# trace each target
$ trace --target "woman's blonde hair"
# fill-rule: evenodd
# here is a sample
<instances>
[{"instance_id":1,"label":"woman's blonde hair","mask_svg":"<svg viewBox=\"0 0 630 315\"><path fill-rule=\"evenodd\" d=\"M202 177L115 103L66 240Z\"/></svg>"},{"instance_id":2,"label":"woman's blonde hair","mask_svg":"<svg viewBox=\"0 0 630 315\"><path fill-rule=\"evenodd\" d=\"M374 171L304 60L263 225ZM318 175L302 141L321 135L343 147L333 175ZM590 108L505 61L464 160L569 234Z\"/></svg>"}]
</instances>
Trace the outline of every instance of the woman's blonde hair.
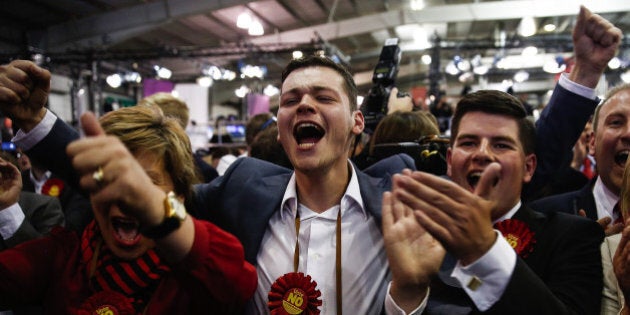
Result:
<instances>
[{"instance_id":1,"label":"woman's blonde hair","mask_svg":"<svg viewBox=\"0 0 630 315\"><path fill-rule=\"evenodd\" d=\"M187 201L192 200L193 184L198 182L195 169L191 146L187 135L176 118L165 116L160 108L155 106L133 106L110 112L100 118L100 122L106 133L118 137L134 155L145 152L151 153L158 157L162 157L165 169L171 177L174 185L175 193L185 197Z\"/></svg>"}]
</instances>

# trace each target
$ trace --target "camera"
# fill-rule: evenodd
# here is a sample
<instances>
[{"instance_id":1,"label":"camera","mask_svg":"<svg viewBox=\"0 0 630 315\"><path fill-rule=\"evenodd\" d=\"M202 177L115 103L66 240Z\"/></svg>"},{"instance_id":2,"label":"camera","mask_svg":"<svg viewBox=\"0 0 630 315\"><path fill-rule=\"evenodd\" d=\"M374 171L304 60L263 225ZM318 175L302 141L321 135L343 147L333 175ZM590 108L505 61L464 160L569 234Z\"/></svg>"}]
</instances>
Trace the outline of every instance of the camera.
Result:
<instances>
[{"instance_id":1,"label":"camera","mask_svg":"<svg viewBox=\"0 0 630 315\"><path fill-rule=\"evenodd\" d=\"M401 54L401 50L398 44L398 38L391 38L386 40L385 44L382 48L378 62L374 70L372 81L374 85L369 91L362 104L361 109L365 119L365 133L372 134L378 123L387 113L388 100L398 72ZM399 93L398 98L407 94Z\"/></svg>"},{"instance_id":2,"label":"camera","mask_svg":"<svg viewBox=\"0 0 630 315\"><path fill-rule=\"evenodd\" d=\"M410 142L388 143L378 144L374 146L374 151L371 159L377 161L395 154L403 153L407 154L413 158L417 170L439 175L445 175L447 170L446 155L450 142L449 138L435 135L425 136L415 141Z\"/></svg>"}]
</instances>

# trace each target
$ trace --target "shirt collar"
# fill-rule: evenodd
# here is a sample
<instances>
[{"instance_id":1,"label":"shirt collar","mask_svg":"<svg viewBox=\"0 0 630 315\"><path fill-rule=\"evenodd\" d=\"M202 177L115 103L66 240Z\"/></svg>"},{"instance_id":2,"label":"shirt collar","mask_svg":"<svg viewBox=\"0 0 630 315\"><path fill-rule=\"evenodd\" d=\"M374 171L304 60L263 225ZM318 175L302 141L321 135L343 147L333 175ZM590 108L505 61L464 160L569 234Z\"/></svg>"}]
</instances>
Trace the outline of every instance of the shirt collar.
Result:
<instances>
[{"instance_id":1,"label":"shirt collar","mask_svg":"<svg viewBox=\"0 0 630 315\"><path fill-rule=\"evenodd\" d=\"M598 176L594 185L593 190L593 196L595 200L595 204L599 207L601 206L607 213L612 213L612 210L617 202L619 201L619 197L609 190L604 184L600 176Z\"/></svg>"},{"instance_id":2,"label":"shirt collar","mask_svg":"<svg viewBox=\"0 0 630 315\"><path fill-rule=\"evenodd\" d=\"M367 219L367 213L364 206L360 191L360 188L356 171L353 164L348 161L348 165L350 166L350 181L343 196L342 197L340 202L342 214L341 215L343 216L346 210L355 209L355 208L361 211L365 219ZM295 172L293 172L287 186L281 204L281 220L286 220L285 215L288 215L292 219L296 217L298 206Z\"/></svg>"},{"instance_id":3,"label":"shirt collar","mask_svg":"<svg viewBox=\"0 0 630 315\"><path fill-rule=\"evenodd\" d=\"M39 179L35 178L35 177L32 170L30 170L29 173L31 181L39 185L43 185L52 175L53 174L49 171L47 171L43 174L42 179Z\"/></svg>"},{"instance_id":4,"label":"shirt collar","mask_svg":"<svg viewBox=\"0 0 630 315\"><path fill-rule=\"evenodd\" d=\"M519 202L505 214L501 217L493 222L493 224L504 221L504 220L511 219L514 215L520 208L522 204L522 203L519 199Z\"/></svg>"}]
</instances>

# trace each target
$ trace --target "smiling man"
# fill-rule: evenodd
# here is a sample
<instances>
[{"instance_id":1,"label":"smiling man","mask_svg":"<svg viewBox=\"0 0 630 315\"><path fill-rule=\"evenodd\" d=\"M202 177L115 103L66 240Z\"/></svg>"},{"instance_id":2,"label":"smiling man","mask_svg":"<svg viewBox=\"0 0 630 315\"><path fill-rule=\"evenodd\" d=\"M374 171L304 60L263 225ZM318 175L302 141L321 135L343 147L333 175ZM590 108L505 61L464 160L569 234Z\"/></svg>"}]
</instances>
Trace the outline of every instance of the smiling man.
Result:
<instances>
[{"instance_id":1,"label":"smiling man","mask_svg":"<svg viewBox=\"0 0 630 315\"><path fill-rule=\"evenodd\" d=\"M534 209L545 212L554 211L562 211L576 214L581 210L586 217L598 221L606 230L607 235L618 233L623 227L621 212L614 209L618 202L622 184L624 167L630 151L630 84L623 84L610 90L605 99L596 109L593 118L593 128L590 139L589 148L590 153L594 156L596 163L597 176L591 180L588 184L579 190L545 198L535 201L530 204Z\"/></svg>"},{"instance_id":2,"label":"smiling man","mask_svg":"<svg viewBox=\"0 0 630 315\"><path fill-rule=\"evenodd\" d=\"M543 215L521 204L521 188L530 181L536 167L535 144L535 130L519 100L501 91L479 91L462 97L454 114L451 141L452 145L447 154L448 173L453 182L426 173L405 171L403 175L394 175L394 205L401 203L413 210L420 227L437 239L448 252L440 269L438 281L433 282L426 314L595 314L599 312L602 275L599 247L604 233L594 221L562 213ZM422 271L410 279L427 276ZM416 264L422 264L426 258L418 257Z\"/></svg>"}]
</instances>

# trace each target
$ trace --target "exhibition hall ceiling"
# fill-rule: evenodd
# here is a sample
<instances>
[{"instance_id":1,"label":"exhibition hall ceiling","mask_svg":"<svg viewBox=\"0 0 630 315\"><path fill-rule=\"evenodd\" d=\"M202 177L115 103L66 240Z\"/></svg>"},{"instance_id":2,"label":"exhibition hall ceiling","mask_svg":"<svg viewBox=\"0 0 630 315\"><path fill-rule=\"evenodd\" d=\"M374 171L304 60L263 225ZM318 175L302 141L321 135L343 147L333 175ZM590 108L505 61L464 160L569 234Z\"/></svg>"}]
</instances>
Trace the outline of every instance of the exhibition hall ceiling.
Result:
<instances>
[{"instance_id":1,"label":"exhibition hall ceiling","mask_svg":"<svg viewBox=\"0 0 630 315\"><path fill-rule=\"evenodd\" d=\"M444 73L443 80L476 82L481 77L491 81L511 78L518 68L529 69L529 81L542 80L550 75L542 70L542 62L571 55L571 30L581 3L600 14L622 29L627 34L630 30L630 1L624 0L517 0L495 1L471 0L396 0L382 1L360 0L269 0L247 1L193 0L4 0L0 9L0 54L4 62L17 57L28 58L36 57L53 70L73 76L96 70L101 76L117 72L136 71L144 77L154 76L155 65L172 70L171 80L178 82L193 82L212 65L237 72L242 65L257 65L266 68L265 81L278 82L281 70L296 49L308 54L321 50L349 64L360 86L369 86L372 72L386 38L398 38L402 53L399 76L402 85L426 82L429 66L422 62L422 55L439 56L442 73L450 63L464 62L463 67L451 75ZM237 27L237 18L245 12L263 28L264 35L249 35L248 30ZM537 46L539 61L510 60L517 65L512 68L498 65L512 57L519 58L527 46ZM620 53L621 69L628 66L630 41L625 38ZM524 18L533 19L534 35L526 37L521 32ZM491 69L482 76L474 73L471 68L485 66ZM423 6L414 10L411 6ZM437 44L439 52L433 51Z\"/></svg>"}]
</instances>

